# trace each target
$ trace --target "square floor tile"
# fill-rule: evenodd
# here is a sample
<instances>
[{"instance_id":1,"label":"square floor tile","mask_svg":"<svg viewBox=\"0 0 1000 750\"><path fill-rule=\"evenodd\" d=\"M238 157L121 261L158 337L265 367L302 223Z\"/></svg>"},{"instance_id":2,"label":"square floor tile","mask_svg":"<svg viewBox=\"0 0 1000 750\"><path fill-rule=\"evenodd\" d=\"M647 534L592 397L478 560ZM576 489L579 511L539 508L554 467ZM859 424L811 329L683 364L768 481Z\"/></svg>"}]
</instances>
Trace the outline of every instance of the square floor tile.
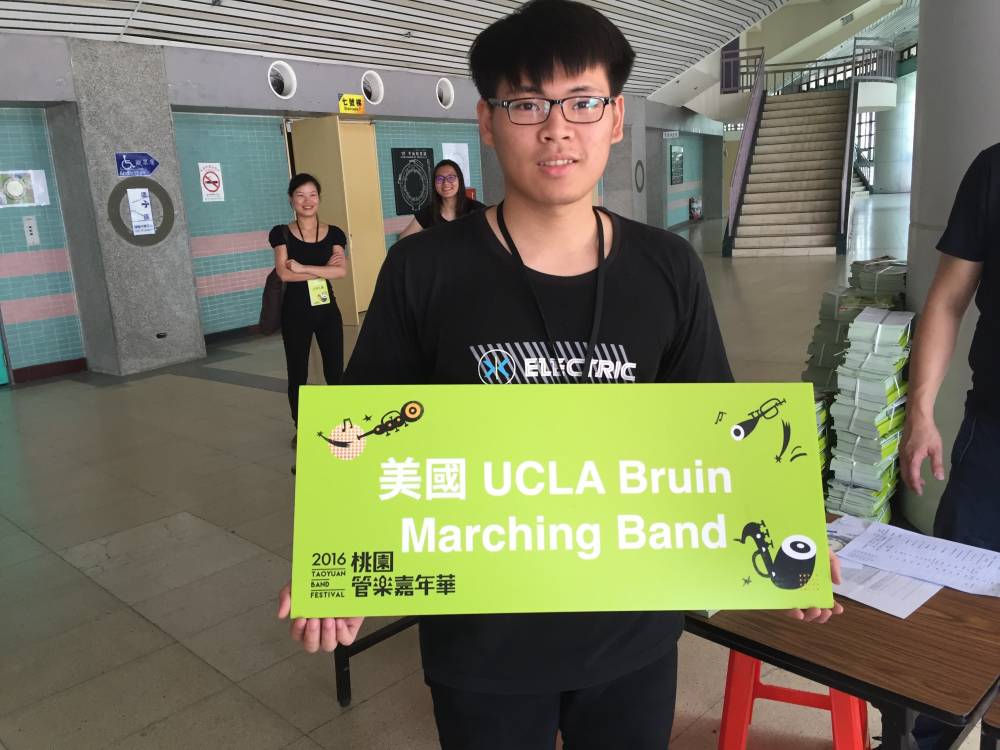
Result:
<instances>
[{"instance_id":1,"label":"square floor tile","mask_svg":"<svg viewBox=\"0 0 1000 750\"><path fill-rule=\"evenodd\" d=\"M75 628L15 650L0 654L0 715L6 714L109 671L136 658L160 649L174 642L171 638L131 610L121 609Z\"/></svg>"},{"instance_id":2,"label":"square floor tile","mask_svg":"<svg viewBox=\"0 0 1000 750\"><path fill-rule=\"evenodd\" d=\"M46 547L29 534L22 532L16 532L3 537L0 541L0 567L16 564L42 555L49 551Z\"/></svg>"},{"instance_id":3,"label":"square floor tile","mask_svg":"<svg viewBox=\"0 0 1000 750\"><path fill-rule=\"evenodd\" d=\"M287 507L257 519L245 522L233 527L233 532L242 537L264 548L276 553L284 549L293 541L293 520L294 512L290 502Z\"/></svg>"},{"instance_id":4,"label":"square floor tile","mask_svg":"<svg viewBox=\"0 0 1000 750\"><path fill-rule=\"evenodd\" d=\"M7 537L20 532L22 530L10 521L2 516L0 516L0 540L4 539Z\"/></svg>"},{"instance_id":5,"label":"square floor tile","mask_svg":"<svg viewBox=\"0 0 1000 750\"><path fill-rule=\"evenodd\" d=\"M135 609L177 639L187 638L262 604L269 603L276 614L278 593L289 580L291 571L289 561L272 554L262 554L226 568L187 584L133 604Z\"/></svg>"},{"instance_id":6,"label":"square floor tile","mask_svg":"<svg viewBox=\"0 0 1000 750\"><path fill-rule=\"evenodd\" d=\"M88 748L105 748L148 725L225 688L228 682L224 677L179 645L173 645L132 661L100 676L0 718L0 739L12 750L84 750Z\"/></svg>"},{"instance_id":7,"label":"square floor tile","mask_svg":"<svg viewBox=\"0 0 1000 750\"><path fill-rule=\"evenodd\" d=\"M185 639L181 642L194 653L234 681L240 681L277 663L301 650L301 645L289 636L289 621L278 620L273 602L268 602Z\"/></svg>"},{"instance_id":8,"label":"square floor tile","mask_svg":"<svg viewBox=\"0 0 1000 750\"><path fill-rule=\"evenodd\" d=\"M124 604L56 555L46 554L0 569L0 600L4 604L0 621L0 654L10 653L105 616L123 608Z\"/></svg>"},{"instance_id":9,"label":"square floor tile","mask_svg":"<svg viewBox=\"0 0 1000 750\"><path fill-rule=\"evenodd\" d=\"M192 582L262 553L259 547L187 513L179 514L71 548L62 553L64 557L101 585L126 602L137 602Z\"/></svg>"},{"instance_id":10,"label":"square floor tile","mask_svg":"<svg viewBox=\"0 0 1000 750\"><path fill-rule=\"evenodd\" d=\"M308 737L304 737L282 749L283 750L323 750L323 747Z\"/></svg>"},{"instance_id":11,"label":"square floor tile","mask_svg":"<svg viewBox=\"0 0 1000 750\"><path fill-rule=\"evenodd\" d=\"M110 746L110 750L224 750L279 750L301 736L299 731L262 705L240 688L233 686L154 723Z\"/></svg>"},{"instance_id":12,"label":"square floor tile","mask_svg":"<svg viewBox=\"0 0 1000 750\"><path fill-rule=\"evenodd\" d=\"M308 654L303 652L289 658L241 682L242 686L261 701L304 732L310 732L344 711L337 703L332 654ZM351 664L353 699L355 705L420 670L420 658L416 628L411 628L352 658Z\"/></svg>"},{"instance_id":13,"label":"square floor tile","mask_svg":"<svg viewBox=\"0 0 1000 750\"><path fill-rule=\"evenodd\" d=\"M133 528L177 513L181 508L176 504L137 489L130 489L110 496L106 495L101 500L110 502L92 507L82 504L67 510L55 520L29 527L30 533L53 550L62 550Z\"/></svg>"},{"instance_id":14,"label":"square floor tile","mask_svg":"<svg viewBox=\"0 0 1000 750\"><path fill-rule=\"evenodd\" d=\"M440 747L429 688L425 685L422 672L417 672L354 707L312 732L310 736L328 750L355 750L363 748L406 748L410 750L435 750Z\"/></svg>"},{"instance_id":15,"label":"square floor tile","mask_svg":"<svg viewBox=\"0 0 1000 750\"><path fill-rule=\"evenodd\" d=\"M7 487L4 494L0 496L0 512L24 529L58 520L69 514L82 512L136 496L139 492L137 488L126 481L103 474L86 466L66 476L60 476L54 469L44 476L28 478L21 482Z\"/></svg>"}]
</instances>

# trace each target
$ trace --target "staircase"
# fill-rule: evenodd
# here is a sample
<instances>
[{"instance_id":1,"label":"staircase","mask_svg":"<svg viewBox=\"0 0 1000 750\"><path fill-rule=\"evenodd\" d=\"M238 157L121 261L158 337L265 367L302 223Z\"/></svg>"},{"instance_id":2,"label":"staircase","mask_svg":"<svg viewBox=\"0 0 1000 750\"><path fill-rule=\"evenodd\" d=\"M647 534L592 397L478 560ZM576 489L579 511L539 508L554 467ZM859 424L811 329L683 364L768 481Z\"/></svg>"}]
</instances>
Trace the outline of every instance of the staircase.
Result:
<instances>
[{"instance_id":1,"label":"staircase","mask_svg":"<svg viewBox=\"0 0 1000 750\"><path fill-rule=\"evenodd\" d=\"M857 174L852 174L852 187L851 189L852 197L862 196L863 197L868 196L870 192L863 182L858 176Z\"/></svg>"},{"instance_id":2,"label":"staircase","mask_svg":"<svg viewBox=\"0 0 1000 750\"><path fill-rule=\"evenodd\" d=\"M732 256L831 255L836 254L845 141L848 130L848 90L768 96L765 101L733 245Z\"/></svg>"}]
</instances>

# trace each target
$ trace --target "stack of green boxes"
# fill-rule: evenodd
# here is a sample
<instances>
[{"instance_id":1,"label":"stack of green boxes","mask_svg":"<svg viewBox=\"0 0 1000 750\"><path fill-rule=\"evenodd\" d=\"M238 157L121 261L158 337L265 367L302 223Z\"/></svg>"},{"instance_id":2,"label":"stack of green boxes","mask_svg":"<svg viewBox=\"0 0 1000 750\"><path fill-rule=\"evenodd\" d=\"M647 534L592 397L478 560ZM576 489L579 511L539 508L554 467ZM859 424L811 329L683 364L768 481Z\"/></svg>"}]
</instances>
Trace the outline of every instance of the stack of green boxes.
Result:
<instances>
[{"instance_id":1,"label":"stack of green boxes","mask_svg":"<svg viewBox=\"0 0 1000 750\"><path fill-rule=\"evenodd\" d=\"M814 329L813 339L808 348L809 358L806 369L801 376L804 381L812 382L817 393L833 395L837 390L837 369L843 362L845 352L848 346L848 330L851 323L862 310L872 306L891 310L897 305L898 297L892 293L869 294L852 286L842 286L825 292L820 307L818 324Z\"/></svg>"},{"instance_id":2,"label":"stack of green boxes","mask_svg":"<svg viewBox=\"0 0 1000 750\"><path fill-rule=\"evenodd\" d=\"M905 291L907 274L907 262L884 256L877 259L866 261L856 261L851 264L850 286L874 297L881 295L890 294L894 296L902 295Z\"/></svg>"},{"instance_id":3,"label":"stack of green boxes","mask_svg":"<svg viewBox=\"0 0 1000 750\"><path fill-rule=\"evenodd\" d=\"M848 332L849 346L837 371L838 392L831 408L836 439L831 466L832 475L828 485L827 506L829 510L884 522L889 520L889 500L897 487L899 474L898 454L905 411L904 407L907 388L904 370L909 357L913 313L868 307L856 317Z\"/></svg>"}]
</instances>

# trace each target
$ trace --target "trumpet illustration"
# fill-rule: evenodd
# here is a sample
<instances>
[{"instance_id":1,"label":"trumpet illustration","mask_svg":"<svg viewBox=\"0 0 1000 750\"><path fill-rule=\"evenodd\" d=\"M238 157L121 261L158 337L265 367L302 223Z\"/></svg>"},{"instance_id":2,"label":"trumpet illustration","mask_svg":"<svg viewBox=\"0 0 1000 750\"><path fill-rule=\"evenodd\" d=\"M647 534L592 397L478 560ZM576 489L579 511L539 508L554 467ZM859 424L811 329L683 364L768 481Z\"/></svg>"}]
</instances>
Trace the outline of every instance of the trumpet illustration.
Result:
<instances>
[{"instance_id":1,"label":"trumpet illustration","mask_svg":"<svg viewBox=\"0 0 1000 750\"><path fill-rule=\"evenodd\" d=\"M763 403L759 408L748 413L749 419L742 421L731 427L730 434L735 441L741 441L752 433L761 419L770 420L778 415L780 407L786 403L784 399L772 398Z\"/></svg>"},{"instance_id":2,"label":"trumpet illustration","mask_svg":"<svg viewBox=\"0 0 1000 750\"><path fill-rule=\"evenodd\" d=\"M383 416L379 424L369 431L361 435L362 438L371 435L388 435L420 419L424 411L423 405L417 401L409 401L404 404L401 409L388 412Z\"/></svg>"},{"instance_id":3,"label":"trumpet illustration","mask_svg":"<svg viewBox=\"0 0 1000 750\"><path fill-rule=\"evenodd\" d=\"M777 587L783 589L799 589L807 584L814 570L817 553L817 546L813 540L803 535L792 535L785 538L782 542L776 558L772 556L773 543L766 525L763 519L760 523L754 522L747 523L744 527L740 538L733 540L745 544L749 540L753 542L756 548L751 557L751 562L758 575L769 579Z\"/></svg>"},{"instance_id":4,"label":"trumpet illustration","mask_svg":"<svg viewBox=\"0 0 1000 750\"><path fill-rule=\"evenodd\" d=\"M420 401L406 401L399 410L392 410L384 414L378 424L368 432L361 432L361 427L355 427L350 418L344 419L340 427L333 430L328 438L323 432L317 432L317 436L331 446L331 451L336 457L353 459L360 455L364 448L365 438L373 435L378 436L383 435L387 436L420 419L424 413L424 407Z\"/></svg>"}]
</instances>

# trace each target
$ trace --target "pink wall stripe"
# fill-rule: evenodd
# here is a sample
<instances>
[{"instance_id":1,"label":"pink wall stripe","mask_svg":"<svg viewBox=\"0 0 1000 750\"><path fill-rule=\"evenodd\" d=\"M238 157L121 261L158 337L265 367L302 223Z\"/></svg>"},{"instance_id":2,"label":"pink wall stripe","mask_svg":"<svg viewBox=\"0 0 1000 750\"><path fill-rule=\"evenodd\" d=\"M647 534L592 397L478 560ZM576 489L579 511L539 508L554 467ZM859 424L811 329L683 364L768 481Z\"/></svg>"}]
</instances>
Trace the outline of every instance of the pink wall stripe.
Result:
<instances>
[{"instance_id":1,"label":"pink wall stripe","mask_svg":"<svg viewBox=\"0 0 1000 750\"><path fill-rule=\"evenodd\" d=\"M0 254L0 278L33 275L55 272L66 272L70 271L69 255L65 247L56 249L5 253Z\"/></svg>"},{"instance_id":2,"label":"pink wall stripe","mask_svg":"<svg viewBox=\"0 0 1000 750\"><path fill-rule=\"evenodd\" d=\"M258 250L271 248L268 239L269 231L255 231L257 232L234 233L197 237L192 238L190 243L192 257L205 257Z\"/></svg>"},{"instance_id":3,"label":"pink wall stripe","mask_svg":"<svg viewBox=\"0 0 1000 750\"><path fill-rule=\"evenodd\" d=\"M268 267L197 278L197 297L213 296L231 292L243 291L263 288L266 277L272 269Z\"/></svg>"},{"instance_id":4,"label":"pink wall stripe","mask_svg":"<svg viewBox=\"0 0 1000 750\"><path fill-rule=\"evenodd\" d=\"M18 299L0 302L0 308L5 324L10 324L41 320L79 314L75 294L60 294Z\"/></svg>"},{"instance_id":5,"label":"pink wall stripe","mask_svg":"<svg viewBox=\"0 0 1000 750\"><path fill-rule=\"evenodd\" d=\"M405 215L403 216L397 216L385 219L384 222L384 234L398 234L403 231L413 218L411 215Z\"/></svg>"}]
</instances>

